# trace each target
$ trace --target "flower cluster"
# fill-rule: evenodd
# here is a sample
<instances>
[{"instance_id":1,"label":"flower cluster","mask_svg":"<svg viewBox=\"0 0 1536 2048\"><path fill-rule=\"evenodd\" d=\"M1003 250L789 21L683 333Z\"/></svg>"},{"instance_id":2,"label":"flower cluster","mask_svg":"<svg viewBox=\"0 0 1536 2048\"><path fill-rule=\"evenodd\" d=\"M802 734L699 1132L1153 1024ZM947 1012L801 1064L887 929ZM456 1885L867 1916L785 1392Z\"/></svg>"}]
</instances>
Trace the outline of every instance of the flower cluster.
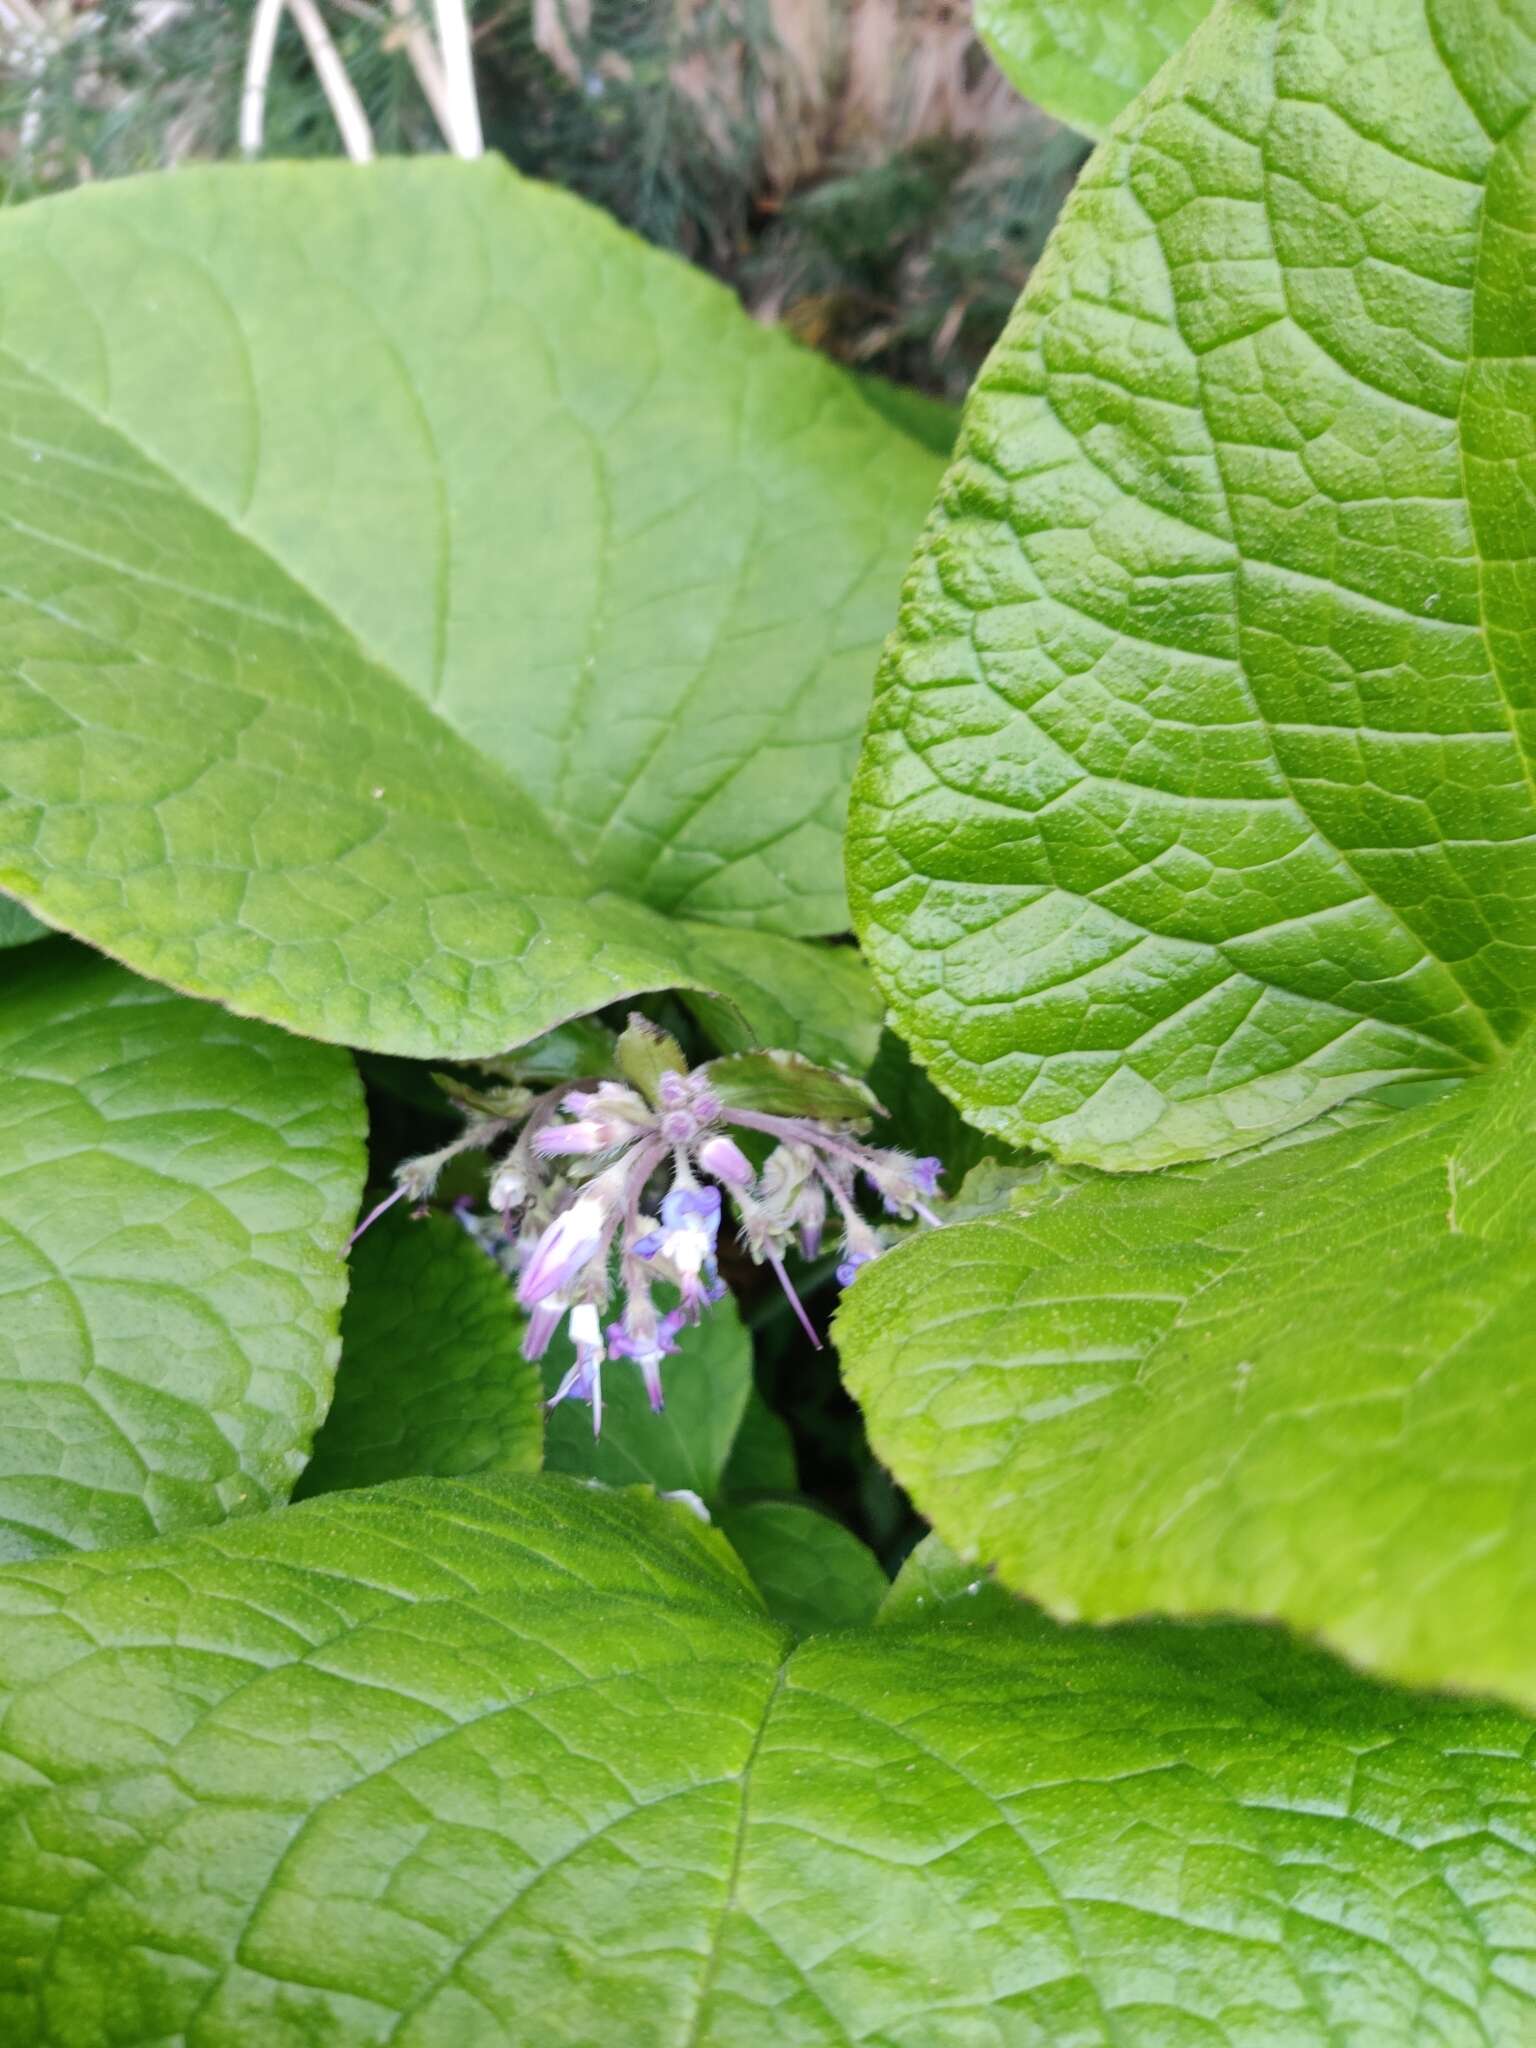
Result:
<instances>
[{"instance_id":1,"label":"flower cluster","mask_svg":"<svg viewBox=\"0 0 1536 2048\"><path fill-rule=\"evenodd\" d=\"M731 1214L750 1258L772 1269L813 1345L821 1343L784 1266L788 1249L815 1258L830 1228L837 1237L841 1285L885 1248L885 1238L859 1211L856 1197L861 1179L892 1217L938 1224L928 1201L936 1195L940 1163L863 1143L854 1115L784 1115L721 1101L707 1067L682 1072L680 1063L647 1077L646 1088L608 1080L559 1087L532 1099L518 1134L491 1174L484 1219L461 1200L460 1219L515 1274L518 1299L527 1316L523 1350L531 1360L541 1357L563 1321L576 1355L549 1405L574 1397L591 1404L595 1432L601 1429L603 1365L625 1359L638 1368L654 1410L663 1406L662 1366L684 1327L697 1321L725 1291L716 1266L722 1222ZM733 1130L755 1148L763 1163L757 1168Z\"/></svg>"}]
</instances>

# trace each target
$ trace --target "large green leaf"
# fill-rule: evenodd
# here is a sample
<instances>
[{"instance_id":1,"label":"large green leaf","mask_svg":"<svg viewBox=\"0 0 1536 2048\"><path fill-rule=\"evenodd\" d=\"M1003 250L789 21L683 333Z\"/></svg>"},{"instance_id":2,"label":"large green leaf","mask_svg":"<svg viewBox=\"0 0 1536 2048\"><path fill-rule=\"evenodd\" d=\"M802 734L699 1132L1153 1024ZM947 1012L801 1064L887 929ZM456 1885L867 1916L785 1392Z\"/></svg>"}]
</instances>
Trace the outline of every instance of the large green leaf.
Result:
<instances>
[{"instance_id":1,"label":"large green leaf","mask_svg":"<svg viewBox=\"0 0 1536 2048\"><path fill-rule=\"evenodd\" d=\"M288 1495L330 1396L346 1270L340 1257L364 1179L362 1095L348 1057L172 995L58 941L30 948L7 965L0 1014L0 1556L115 1545L261 1508Z\"/></svg>"},{"instance_id":2,"label":"large green leaf","mask_svg":"<svg viewBox=\"0 0 1536 2048\"><path fill-rule=\"evenodd\" d=\"M1174 2048L1515 2048L1532 2037L1536 1808L1529 1722L1489 1704L1403 1697L1256 1628L1053 1630L1028 1617L841 1631L789 1652L711 1533L676 1506L537 1479L407 1485L327 1500L154 1548L0 1573L0 2030L9 2048L90 2048L175 2040L196 2048L560 2048L853 2048Z\"/></svg>"},{"instance_id":3,"label":"large green leaf","mask_svg":"<svg viewBox=\"0 0 1536 2048\"><path fill-rule=\"evenodd\" d=\"M4 657L0 883L61 924L162 980L319 1036L420 1055L492 1053L570 1015L645 989L686 984L751 1002L782 979L761 939L749 964L699 917L790 935L838 929L845 920L838 853L847 777L905 552L939 473L936 458L872 411L840 371L753 323L717 284L646 247L582 203L518 179L501 163L414 162L193 171L97 187L0 218L0 612Z\"/></svg>"},{"instance_id":4,"label":"large green leaf","mask_svg":"<svg viewBox=\"0 0 1536 2048\"><path fill-rule=\"evenodd\" d=\"M1383 0L1228 0L1122 118L1088 169L967 409L962 443L913 567L860 768L849 841L856 916L904 1036L975 1123L1010 1140L1111 1167L1144 1167L1244 1146L1393 1076L1465 1073L1499 1059L1536 1001L1536 732L1528 645L1536 468L1536 273L1530 237L1536 13L1529 0L1503 7Z\"/></svg>"},{"instance_id":5,"label":"large green leaf","mask_svg":"<svg viewBox=\"0 0 1536 2048\"><path fill-rule=\"evenodd\" d=\"M1020 93L1084 133L1099 137L1123 108L1191 34L1210 11L1213 0L975 0L975 26L1001 68Z\"/></svg>"},{"instance_id":6,"label":"large green leaf","mask_svg":"<svg viewBox=\"0 0 1536 2048\"><path fill-rule=\"evenodd\" d=\"M1507 1068L1416 1109L1341 1112L1254 1154L1135 1179L1059 1169L1031 1207L917 1239L862 1274L837 1322L839 1349L875 1446L951 1546L1064 1614L1106 1618L1154 1610L1282 1615L1366 1663L1406 1679L1498 1688L1536 1707L1536 1036Z\"/></svg>"},{"instance_id":7,"label":"large green leaf","mask_svg":"<svg viewBox=\"0 0 1536 2048\"><path fill-rule=\"evenodd\" d=\"M424 1219L381 1223L362 1237L351 1253L352 1285L342 1323L343 1347L335 1395L297 1492L301 1495L364 1486L404 1477L538 1470L543 1456L540 1373L521 1356L522 1321L506 1277L452 1218L434 1214Z\"/></svg>"}]
</instances>

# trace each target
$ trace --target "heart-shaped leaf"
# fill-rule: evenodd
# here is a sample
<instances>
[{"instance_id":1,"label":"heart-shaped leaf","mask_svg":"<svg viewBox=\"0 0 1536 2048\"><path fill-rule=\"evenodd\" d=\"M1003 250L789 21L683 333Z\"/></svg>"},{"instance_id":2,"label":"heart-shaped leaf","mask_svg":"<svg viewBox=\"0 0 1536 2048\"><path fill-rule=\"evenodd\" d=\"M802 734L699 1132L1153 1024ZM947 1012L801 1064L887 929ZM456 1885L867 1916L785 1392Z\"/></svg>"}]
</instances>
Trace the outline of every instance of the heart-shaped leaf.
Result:
<instances>
[{"instance_id":1,"label":"heart-shaped leaf","mask_svg":"<svg viewBox=\"0 0 1536 2048\"><path fill-rule=\"evenodd\" d=\"M1401 1696L1259 1628L1055 1629L1026 1614L838 1631L789 1652L713 1533L675 1506L549 1479L413 1484L349 1494L151 1548L0 1572L0 2029L16 2048L180 2040L216 2048L505 2048L505 2043L710 2048L1188 2043L1315 2048L1346 2041L1516 2048L1531 2036L1528 1930L1536 1905L1531 1724L1495 1705Z\"/></svg>"},{"instance_id":2,"label":"heart-shaped leaf","mask_svg":"<svg viewBox=\"0 0 1536 2048\"><path fill-rule=\"evenodd\" d=\"M330 1396L346 1270L340 1255L362 1191L362 1094L347 1056L177 997L60 941L31 948L7 964L0 1027L0 1552L9 1557L119 1544L261 1508L288 1495Z\"/></svg>"},{"instance_id":3,"label":"heart-shaped leaf","mask_svg":"<svg viewBox=\"0 0 1536 2048\"><path fill-rule=\"evenodd\" d=\"M1393 1077L1466 1073L1501 1058L1536 1005L1536 777L1527 647L1536 505L1536 272L1529 234L1536 38L1502 10L1393 0L1224 5L1124 115L1091 162L966 410L961 446L922 541L877 696L850 823L850 873L858 922L903 1034L964 1111L988 1132L1090 1164L1142 1168L1248 1145Z\"/></svg>"},{"instance_id":4,"label":"heart-shaped leaf","mask_svg":"<svg viewBox=\"0 0 1536 2048\"><path fill-rule=\"evenodd\" d=\"M1100 137L1122 109L1184 43L1210 11L1213 0L975 0L976 30L1019 93L1086 134Z\"/></svg>"},{"instance_id":5,"label":"heart-shaped leaf","mask_svg":"<svg viewBox=\"0 0 1536 2048\"><path fill-rule=\"evenodd\" d=\"M422 1056L490 1054L633 991L679 985L732 998L758 1026L752 993L813 972L823 957L766 936L838 930L845 920L838 854L846 783L903 556L939 472L935 458L872 409L842 373L754 323L721 287L626 235L593 208L514 177L502 163L413 162L202 170L96 187L0 218L0 615L4 652L0 881L48 917L162 980L318 1036ZM702 916L754 930L751 962L704 923Z\"/></svg>"},{"instance_id":6,"label":"heart-shaped leaf","mask_svg":"<svg viewBox=\"0 0 1536 2048\"><path fill-rule=\"evenodd\" d=\"M315 1442L313 1457L296 1492L300 1495L367 1486L406 1476L456 1476L482 1472L536 1471L542 1460L541 1379L520 1353L522 1326L506 1276L451 1218L437 1215L367 1231L351 1252L352 1283L342 1323L342 1354L333 1403Z\"/></svg>"},{"instance_id":7,"label":"heart-shaped leaf","mask_svg":"<svg viewBox=\"0 0 1536 2048\"><path fill-rule=\"evenodd\" d=\"M1536 1037L1527 1039L1509 1066L1416 1109L1353 1109L1252 1154L1144 1179L1057 1170L1023 1209L914 1240L861 1274L837 1322L839 1349L877 1450L952 1547L1064 1614L1105 1618L1154 1611L1274 1614L1318 1632L1352 1657L1403 1678L1501 1689L1536 1707Z\"/></svg>"}]
</instances>

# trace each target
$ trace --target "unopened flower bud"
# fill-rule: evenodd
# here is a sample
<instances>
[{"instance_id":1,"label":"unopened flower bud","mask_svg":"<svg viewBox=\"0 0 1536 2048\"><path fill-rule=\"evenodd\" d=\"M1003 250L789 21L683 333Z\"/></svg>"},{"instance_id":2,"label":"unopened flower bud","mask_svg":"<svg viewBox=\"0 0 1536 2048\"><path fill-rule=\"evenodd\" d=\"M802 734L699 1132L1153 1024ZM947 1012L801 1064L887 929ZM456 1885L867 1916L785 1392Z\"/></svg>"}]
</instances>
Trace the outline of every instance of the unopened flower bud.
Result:
<instances>
[{"instance_id":1,"label":"unopened flower bud","mask_svg":"<svg viewBox=\"0 0 1536 2048\"><path fill-rule=\"evenodd\" d=\"M526 1174L510 1160L499 1165L491 1178L487 1193L487 1202L492 1209L503 1214L521 1209L527 1202L529 1191Z\"/></svg>"},{"instance_id":2,"label":"unopened flower bud","mask_svg":"<svg viewBox=\"0 0 1536 2048\"><path fill-rule=\"evenodd\" d=\"M750 1162L737 1144L728 1136L717 1134L706 1139L699 1148L697 1156L700 1167L712 1177L734 1188L749 1187L755 1176Z\"/></svg>"}]
</instances>

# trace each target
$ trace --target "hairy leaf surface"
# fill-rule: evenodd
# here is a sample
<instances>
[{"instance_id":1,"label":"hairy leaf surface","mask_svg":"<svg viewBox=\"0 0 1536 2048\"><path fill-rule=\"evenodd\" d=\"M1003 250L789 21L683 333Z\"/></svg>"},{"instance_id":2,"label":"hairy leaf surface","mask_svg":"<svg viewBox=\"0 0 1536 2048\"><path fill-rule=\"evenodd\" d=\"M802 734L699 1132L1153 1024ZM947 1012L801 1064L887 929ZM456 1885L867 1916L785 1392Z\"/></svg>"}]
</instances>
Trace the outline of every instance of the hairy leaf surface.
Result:
<instances>
[{"instance_id":1,"label":"hairy leaf surface","mask_svg":"<svg viewBox=\"0 0 1536 2048\"><path fill-rule=\"evenodd\" d=\"M840 1631L790 1651L716 1537L679 1508L548 1479L413 1484L345 1495L152 1548L0 1572L1 2029L15 2048L177 2039L224 2048L504 2048L507 2041L634 2048L959 2048L1120 2048L1139 2040L1230 2048L1325 2048L1349 2040L1513 2048L1531 2036L1530 1920L1536 1905L1531 1724L1495 1705L1402 1696L1260 1629L1153 1626L1109 1632L1052 1629L1033 1617Z\"/></svg>"},{"instance_id":2,"label":"hairy leaf surface","mask_svg":"<svg viewBox=\"0 0 1536 2048\"><path fill-rule=\"evenodd\" d=\"M5 214L0 235L0 620L4 649L0 886L154 977L315 1035L424 1056L495 1052L563 1018L642 989L694 985L752 1005L751 983L777 983L772 954L747 964L699 918L785 935L839 929L845 920L838 854L847 779L904 552L939 470L934 457L871 409L841 373L753 323L719 286L643 245L579 202L515 178L500 162L213 169L94 188Z\"/></svg>"},{"instance_id":3,"label":"hairy leaf surface","mask_svg":"<svg viewBox=\"0 0 1536 2048\"><path fill-rule=\"evenodd\" d=\"M901 1029L938 1081L984 1130L1075 1160L1140 1169L1248 1145L1393 1077L1466 1073L1502 1058L1536 1001L1536 718L1531 687L1536 265L1531 256L1536 10L1397 0L1229 0L1126 113L1091 163L967 408L962 443L913 567L862 759L849 840L856 916Z\"/></svg>"},{"instance_id":4,"label":"hairy leaf surface","mask_svg":"<svg viewBox=\"0 0 1536 2048\"><path fill-rule=\"evenodd\" d=\"M1365 1663L1409 1680L1495 1688L1536 1706L1536 1037L1527 1039L1509 1066L1418 1108L1344 1111L1255 1153L1142 1179L1060 1170L1030 1207L915 1240L862 1273L836 1325L844 1366L876 1448L952 1547L1063 1614L1108 1618L1153 1610L1281 1615Z\"/></svg>"},{"instance_id":5,"label":"hairy leaf surface","mask_svg":"<svg viewBox=\"0 0 1536 2048\"><path fill-rule=\"evenodd\" d=\"M0 1010L0 1556L111 1546L265 1507L288 1496L330 1397L346 1271L340 1253L355 1213L364 1171L362 1094L347 1056L177 997L58 940L8 961Z\"/></svg>"}]
</instances>

